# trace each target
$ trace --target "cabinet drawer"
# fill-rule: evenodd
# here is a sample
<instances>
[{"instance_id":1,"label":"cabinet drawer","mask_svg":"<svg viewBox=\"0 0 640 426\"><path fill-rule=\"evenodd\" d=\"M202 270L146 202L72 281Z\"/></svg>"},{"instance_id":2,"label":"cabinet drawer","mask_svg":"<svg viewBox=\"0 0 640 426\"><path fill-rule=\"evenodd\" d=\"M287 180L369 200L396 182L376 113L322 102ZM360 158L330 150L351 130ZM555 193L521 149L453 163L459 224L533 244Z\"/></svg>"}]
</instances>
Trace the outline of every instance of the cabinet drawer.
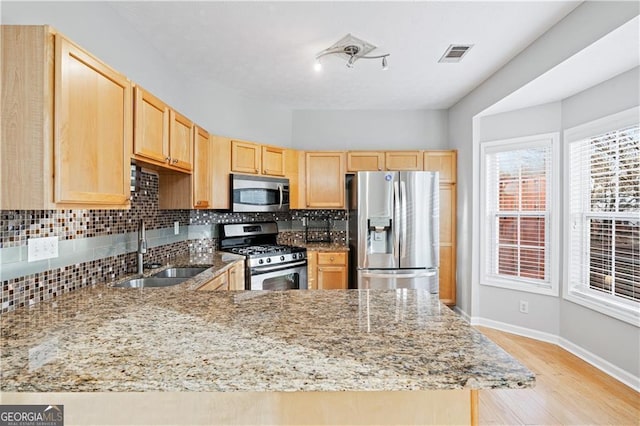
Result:
<instances>
[{"instance_id":1,"label":"cabinet drawer","mask_svg":"<svg viewBox=\"0 0 640 426\"><path fill-rule=\"evenodd\" d=\"M346 252L318 252L318 265L346 265Z\"/></svg>"}]
</instances>

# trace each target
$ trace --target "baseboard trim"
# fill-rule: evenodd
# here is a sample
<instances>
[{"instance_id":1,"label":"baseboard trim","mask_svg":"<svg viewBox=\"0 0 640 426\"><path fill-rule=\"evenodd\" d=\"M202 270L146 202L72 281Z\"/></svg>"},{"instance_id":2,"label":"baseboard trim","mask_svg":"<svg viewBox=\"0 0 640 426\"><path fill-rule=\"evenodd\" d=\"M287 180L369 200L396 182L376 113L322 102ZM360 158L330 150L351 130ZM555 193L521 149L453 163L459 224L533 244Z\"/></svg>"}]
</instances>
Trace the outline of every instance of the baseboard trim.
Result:
<instances>
[{"instance_id":1,"label":"baseboard trim","mask_svg":"<svg viewBox=\"0 0 640 426\"><path fill-rule=\"evenodd\" d=\"M606 360L581 347L566 339L556 335L506 323L489 319L477 317L472 317L470 323L473 325L483 326L529 338L557 345L590 364L612 377L635 390L640 392L640 378L612 364Z\"/></svg>"},{"instance_id":2,"label":"baseboard trim","mask_svg":"<svg viewBox=\"0 0 640 426\"><path fill-rule=\"evenodd\" d=\"M471 323L471 319L469 315L458 307L459 306L454 306L453 309L453 311L463 318L465 320L470 323Z\"/></svg>"}]
</instances>

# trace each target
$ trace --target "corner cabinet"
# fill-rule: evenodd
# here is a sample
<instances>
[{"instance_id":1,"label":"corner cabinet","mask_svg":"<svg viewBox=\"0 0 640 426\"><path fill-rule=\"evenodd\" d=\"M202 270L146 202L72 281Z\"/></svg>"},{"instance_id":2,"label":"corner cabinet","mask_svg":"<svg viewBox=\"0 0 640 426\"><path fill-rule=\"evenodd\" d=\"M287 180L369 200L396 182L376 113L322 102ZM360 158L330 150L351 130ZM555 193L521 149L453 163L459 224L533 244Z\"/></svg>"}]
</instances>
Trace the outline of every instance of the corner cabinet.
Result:
<instances>
[{"instance_id":1,"label":"corner cabinet","mask_svg":"<svg viewBox=\"0 0 640 426\"><path fill-rule=\"evenodd\" d=\"M1 109L2 143L0 149L3 186L0 195L0 209L111 208L129 208L130 186L130 159L132 136L132 86L129 80L47 26L2 26L2 83L3 91Z\"/></svg>"},{"instance_id":2,"label":"corner cabinet","mask_svg":"<svg viewBox=\"0 0 640 426\"><path fill-rule=\"evenodd\" d=\"M244 277L244 261L237 261L230 268L221 272L212 279L198 288L199 291L212 291L235 290L245 290Z\"/></svg>"},{"instance_id":3,"label":"corner cabinet","mask_svg":"<svg viewBox=\"0 0 640 426\"><path fill-rule=\"evenodd\" d=\"M326 290L333 289L348 289L348 252L344 251L331 252L314 250L307 250L308 264L308 289L315 289Z\"/></svg>"},{"instance_id":4,"label":"corner cabinet","mask_svg":"<svg viewBox=\"0 0 640 426\"><path fill-rule=\"evenodd\" d=\"M442 302L448 305L456 305L456 209L457 195L456 191L457 161L457 151L448 151L425 151L424 156L425 170L440 172L440 257L439 280L439 295Z\"/></svg>"},{"instance_id":5,"label":"corner cabinet","mask_svg":"<svg viewBox=\"0 0 640 426\"><path fill-rule=\"evenodd\" d=\"M344 152L316 151L318 152L306 152L305 157L305 181L306 203L306 208L333 209L345 209L345 160L346 156Z\"/></svg>"}]
</instances>

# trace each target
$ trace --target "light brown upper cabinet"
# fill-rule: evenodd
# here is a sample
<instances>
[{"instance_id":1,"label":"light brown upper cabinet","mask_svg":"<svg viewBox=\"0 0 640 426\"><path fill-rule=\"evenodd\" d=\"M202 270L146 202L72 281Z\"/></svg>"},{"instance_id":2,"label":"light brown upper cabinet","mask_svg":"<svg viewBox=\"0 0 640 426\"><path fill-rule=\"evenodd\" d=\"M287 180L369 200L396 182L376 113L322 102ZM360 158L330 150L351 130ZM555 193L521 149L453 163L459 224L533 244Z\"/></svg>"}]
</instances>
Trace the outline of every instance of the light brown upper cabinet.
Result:
<instances>
[{"instance_id":1,"label":"light brown upper cabinet","mask_svg":"<svg viewBox=\"0 0 640 426\"><path fill-rule=\"evenodd\" d=\"M282 148L243 141L235 140L231 140L231 171L240 173L269 175L274 176L285 176L285 150Z\"/></svg>"},{"instance_id":2,"label":"light brown upper cabinet","mask_svg":"<svg viewBox=\"0 0 640 426\"><path fill-rule=\"evenodd\" d=\"M385 166L386 170L395 171L419 171L423 170L423 151L385 151Z\"/></svg>"},{"instance_id":3,"label":"light brown upper cabinet","mask_svg":"<svg viewBox=\"0 0 640 426\"><path fill-rule=\"evenodd\" d=\"M1 109L2 144L0 144L0 166L3 183L0 196L0 209L113 208L128 208L130 192L130 159L132 132L132 91L130 81L49 27L43 26L2 26L2 85L3 89Z\"/></svg>"},{"instance_id":4,"label":"light brown upper cabinet","mask_svg":"<svg viewBox=\"0 0 640 426\"><path fill-rule=\"evenodd\" d=\"M231 171L241 173L258 174L261 170L261 145L253 143L235 140L231 140Z\"/></svg>"},{"instance_id":5,"label":"light brown upper cabinet","mask_svg":"<svg viewBox=\"0 0 640 426\"><path fill-rule=\"evenodd\" d=\"M305 168L305 152L291 149L285 149L285 177L289 179L290 205L290 209L301 209L305 208L305 176L304 172Z\"/></svg>"},{"instance_id":6,"label":"light brown upper cabinet","mask_svg":"<svg viewBox=\"0 0 640 426\"><path fill-rule=\"evenodd\" d=\"M211 137L207 131L194 124L189 130L194 133L189 138L194 140L194 165L192 174L178 173L164 166L157 168L159 179L159 209L203 209L212 208L213 200L213 149ZM188 139L184 132L187 126L177 127L176 131L181 135L173 138Z\"/></svg>"},{"instance_id":7,"label":"light brown upper cabinet","mask_svg":"<svg viewBox=\"0 0 640 426\"><path fill-rule=\"evenodd\" d=\"M135 90L134 127L134 157L139 160L173 170L188 172L192 171L193 133L193 123L187 118L168 107L165 103L141 87L136 85Z\"/></svg>"},{"instance_id":8,"label":"light brown upper cabinet","mask_svg":"<svg viewBox=\"0 0 640 426\"><path fill-rule=\"evenodd\" d=\"M424 156L424 170L435 171L440 171L439 175L440 183L456 183L457 169L456 170L457 158L457 151L453 150L444 150L440 151L425 151Z\"/></svg>"},{"instance_id":9,"label":"light brown upper cabinet","mask_svg":"<svg viewBox=\"0 0 640 426\"><path fill-rule=\"evenodd\" d=\"M213 166L212 173L213 199L213 205L209 208L218 209L228 209L231 207L230 202L230 196L231 150L232 142L230 138L211 134L210 137L213 152L212 157Z\"/></svg>"},{"instance_id":10,"label":"light brown upper cabinet","mask_svg":"<svg viewBox=\"0 0 640 426\"><path fill-rule=\"evenodd\" d=\"M262 174L274 176L285 176L285 150L282 148L262 145Z\"/></svg>"},{"instance_id":11,"label":"light brown upper cabinet","mask_svg":"<svg viewBox=\"0 0 640 426\"><path fill-rule=\"evenodd\" d=\"M381 171L385 170L385 152L365 151L351 151L347 153L347 172L368 171Z\"/></svg>"},{"instance_id":12,"label":"light brown upper cabinet","mask_svg":"<svg viewBox=\"0 0 640 426\"><path fill-rule=\"evenodd\" d=\"M345 188L346 156L344 152L321 151L315 151L313 152L306 152L305 170L306 178L306 208L334 209L343 209L345 206Z\"/></svg>"},{"instance_id":13,"label":"light brown upper cabinet","mask_svg":"<svg viewBox=\"0 0 640 426\"><path fill-rule=\"evenodd\" d=\"M194 128L194 169L192 177L193 193L193 206L196 208L210 208L213 202L212 191L212 148L209 133L196 125Z\"/></svg>"}]
</instances>

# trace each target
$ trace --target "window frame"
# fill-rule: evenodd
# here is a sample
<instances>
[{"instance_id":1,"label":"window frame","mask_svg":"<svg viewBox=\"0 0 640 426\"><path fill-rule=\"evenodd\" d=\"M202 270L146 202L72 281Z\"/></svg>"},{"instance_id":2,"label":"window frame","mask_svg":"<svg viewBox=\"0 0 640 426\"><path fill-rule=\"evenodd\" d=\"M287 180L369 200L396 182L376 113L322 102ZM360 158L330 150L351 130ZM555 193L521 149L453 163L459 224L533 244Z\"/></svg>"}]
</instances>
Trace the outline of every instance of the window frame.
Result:
<instances>
[{"instance_id":1,"label":"window frame","mask_svg":"<svg viewBox=\"0 0 640 426\"><path fill-rule=\"evenodd\" d=\"M559 142L560 136L559 132L554 132L520 137L482 142L480 150L481 159L480 178L480 212L481 216L480 225L480 285L503 288L513 290L559 297L559 261L556 253L559 246L560 215L558 211L559 203ZM489 242L489 238L496 235L488 224L487 198L488 194L487 156L496 153L521 150L538 147L550 147L551 155L550 179L547 179L549 188L546 200L546 212L545 233L548 237L544 247L548 257L548 264L544 266L549 270L548 282L522 277L509 278L502 276L497 276L488 272L488 262L489 250L486 249L489 243L494 250L498 244L497 240ZM521 212L517 217L526 216L527 212Z\"/></svg>"},{"instance_id":2,"label":"window frame","mask_svg":"<svg viewBox=\"0 0 640 426\"><path fill-rule=\"evenodd\" d=\"M563 226L564 230L564 250L563 257L564 271L563 299L636 326L640 328L640 302L636 302L588 288L583 285L575 285L571 283L572 263L572 238L571 231L572 227L571 208L571 160L570 156L572 144L593 137L635 125L640 124L640 107L635 107L582 124L565 130L563 135L564 175L564 181L563 190L566 195L563 202L564 214ZM612 220L619 220L629 215L617 213L606 218ZM605 215L589 212L582 212L587 217L599 217Z\"/></svg>"}]
</instances>

